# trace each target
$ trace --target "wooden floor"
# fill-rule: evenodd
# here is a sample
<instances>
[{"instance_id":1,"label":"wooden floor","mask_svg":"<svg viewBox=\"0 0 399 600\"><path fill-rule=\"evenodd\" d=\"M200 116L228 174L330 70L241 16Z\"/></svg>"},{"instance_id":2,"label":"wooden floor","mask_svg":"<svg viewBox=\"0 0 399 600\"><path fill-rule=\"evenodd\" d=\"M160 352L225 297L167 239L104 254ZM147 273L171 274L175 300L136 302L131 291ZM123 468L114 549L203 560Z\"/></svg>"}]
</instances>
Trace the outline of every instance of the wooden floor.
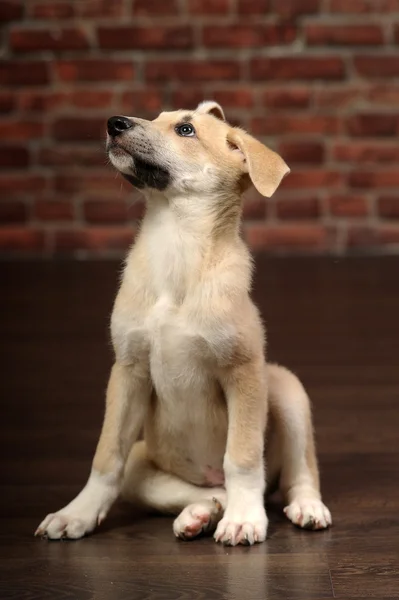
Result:
<instances>
[{"instance_id":1,"label":"wooden floor","mask_svg":"<svg viewBox=\"0 0 399 600\"><path fill-rule=\"evenodd\" d=\"M0 599L43 600L227 599L231 600L399 598L399 260L393 259L258 259L254 295L269 329L269 357L293 368L305 382L313 401L324 498L334 517L334 526L330 531L313 533L296 529L284 518L278 498L268 508L270 523L268 542L254 547L225 548L208 539L185 543L173 538L170 518L138 518L121 508L117 508L93 536L76 542L50 542L34 538L32 533L45 514L63 506L77 493L87 477L102 418L104 390L111 361L107 325L121 265L113 263L54 263L0 264L1 426Z\"/></svg>"}]
</instances>

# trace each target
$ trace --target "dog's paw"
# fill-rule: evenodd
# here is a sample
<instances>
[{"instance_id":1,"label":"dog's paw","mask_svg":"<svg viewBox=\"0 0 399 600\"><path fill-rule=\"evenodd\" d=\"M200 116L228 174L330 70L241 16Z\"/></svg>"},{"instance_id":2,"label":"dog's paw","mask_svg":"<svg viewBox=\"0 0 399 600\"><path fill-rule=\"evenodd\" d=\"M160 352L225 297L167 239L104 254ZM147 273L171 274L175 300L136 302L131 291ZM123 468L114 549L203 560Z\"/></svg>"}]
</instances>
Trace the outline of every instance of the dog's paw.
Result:
<instances>
[{"instance_id":1,"label":"dog's paw","mask_svg":"<svg viewBox=\"0 0 399 600\"><path fill-rule=\"evenodd\" d=\"M288 518L295 525L305 529L318 530L328 528L332 523L331 514L327 507L319 499L307 498L298 498L286 507L284 508L284 512Z\"/></svg>"},{"instance_id":2,"label":"dog's paw","mask_svg":"<svg viewBox=\"0 0 399 600\"><path fill-rule=\"evenodd\" d=\"M218 524L214 537L215 541L228 545L234 546L239 544L246 545L251 545L262 542L266 539L268 521L265 510L263 506L253 506L236 510L230 510L227 508L224 516Z\"/></svg>"},{"instance_id":3,"label":"dog's paw","mask_svg":"<svg viewBox=\"0 0 399 600\"><path fill-rule=\"evenodd\" d=\"M92 532L99 521L97 514L85 514L73 513L69 514L63 511L50 514L44 519L35 532L35 536L39 536L54 540L61 539L79 539Z\"/></svg>"},{"instance_id":4,"label":"dog's paw","mask_svg":"<svg viewBox=\"0 0 399 600\"><path fill-rule=\"evenodd\" d=\"M195 504L187 505L175 520L173 526L174 535L184 540L190 540L202 534L212 532L215 528L223 513L223 509L220 503L215 499L211 500L206 500Z\"/></svg>"},{"instance_id":5,"label":"dog's paw","mask_svg":"<svg viewBox=\"0 0 399 600\"><path fill-rule=\"evenodd\" d=\"M72 539L78 539L92 532L98 523L99 525L106 516L111 506L118 494L118 490L112 477L105 475L101 475L93 470L86 485L73 501L56 513L48 515L39 526L34 535L41 536L54 540L63 538Z\"/></svg>"}]
</instances>

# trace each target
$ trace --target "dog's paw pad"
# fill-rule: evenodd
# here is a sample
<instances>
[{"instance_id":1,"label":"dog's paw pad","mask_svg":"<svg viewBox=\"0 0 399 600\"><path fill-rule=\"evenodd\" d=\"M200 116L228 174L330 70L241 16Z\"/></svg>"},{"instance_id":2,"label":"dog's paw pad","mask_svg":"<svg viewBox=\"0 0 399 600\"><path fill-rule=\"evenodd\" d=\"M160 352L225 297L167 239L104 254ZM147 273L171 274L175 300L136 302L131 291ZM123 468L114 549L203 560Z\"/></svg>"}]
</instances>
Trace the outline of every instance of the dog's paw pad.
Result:
<instances>
[{"instance_id":1,"label":"dog's paw pad","mask_svg":"<svg viewBox=\"0 0 399 600\"><path fill-rule=\"evenodd\" d=\"M221 516L222 507L218 501L205 501L200 503L192 504L186 507L175 520L173 526L174 535L184 540L190 540L204 533L208 533L215 528L218 520Z\"/></svg>"}]
</instances>

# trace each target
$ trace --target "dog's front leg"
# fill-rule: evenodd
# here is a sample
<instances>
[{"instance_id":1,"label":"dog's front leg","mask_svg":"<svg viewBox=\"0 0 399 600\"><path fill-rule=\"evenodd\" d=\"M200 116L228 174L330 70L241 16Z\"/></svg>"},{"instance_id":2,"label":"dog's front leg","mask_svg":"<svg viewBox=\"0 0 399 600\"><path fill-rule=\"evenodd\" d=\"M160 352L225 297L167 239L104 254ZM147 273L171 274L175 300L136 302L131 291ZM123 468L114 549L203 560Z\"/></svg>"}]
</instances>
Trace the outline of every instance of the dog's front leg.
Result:
<instances>
[{"instance_id":1,"label":"dog's front leg","mask_svg":"<svg viewBox=\"0 0 399 600\"><path fill-rule=\"evenodd\" d=\"M119 495L125 463L132 444L136 441L144 421L150 395L150 384L147 368L140 364L126 366L116 362L112 369L107 389L106 408L104 421L101 434L93 461L91 473L86 485L74 500L58 512L48 515L37 529L36 535L43 535L51 539L70 538L77 539L92 531L105 517L111 506Z\"/></svg>"},{"instance_id":2,"label":"dog's front leg","mask_svg":"<svg viewBox=\"0 0 399 600\"><path fill-rule=\"evenodd\" d=\"M266 373L263 360L256 360L224 372L221 378L221 383L225 393L228 409L228 429L227 444L224 460L225 482L227 493L227 504L224 516L219 523L214 536L217 541L228 545L249 544L265 541L268 522L264 506L265 475L264 454L264 437L267 414L267 392Z\"/></svg>"}]
</instances>

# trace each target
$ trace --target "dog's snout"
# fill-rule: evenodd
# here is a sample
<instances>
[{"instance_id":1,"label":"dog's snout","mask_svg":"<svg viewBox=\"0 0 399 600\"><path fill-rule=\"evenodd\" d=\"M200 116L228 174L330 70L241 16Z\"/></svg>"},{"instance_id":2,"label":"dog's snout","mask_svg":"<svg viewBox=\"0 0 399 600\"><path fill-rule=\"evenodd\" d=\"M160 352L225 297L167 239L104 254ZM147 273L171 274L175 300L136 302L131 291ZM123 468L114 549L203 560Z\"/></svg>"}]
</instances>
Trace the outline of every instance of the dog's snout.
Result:
<instances>
[{"instance_id":1,"label":"dog's snout","mask_svg":"<svg viewBox=\"0 0 399 600\"><path fill-rule=\"evenodd\" d=\"M107 120L107 128L108 134L114 137L131 128L135 125L130 119L122 116L113 116Z\"/></svg>"}]
</instances>

